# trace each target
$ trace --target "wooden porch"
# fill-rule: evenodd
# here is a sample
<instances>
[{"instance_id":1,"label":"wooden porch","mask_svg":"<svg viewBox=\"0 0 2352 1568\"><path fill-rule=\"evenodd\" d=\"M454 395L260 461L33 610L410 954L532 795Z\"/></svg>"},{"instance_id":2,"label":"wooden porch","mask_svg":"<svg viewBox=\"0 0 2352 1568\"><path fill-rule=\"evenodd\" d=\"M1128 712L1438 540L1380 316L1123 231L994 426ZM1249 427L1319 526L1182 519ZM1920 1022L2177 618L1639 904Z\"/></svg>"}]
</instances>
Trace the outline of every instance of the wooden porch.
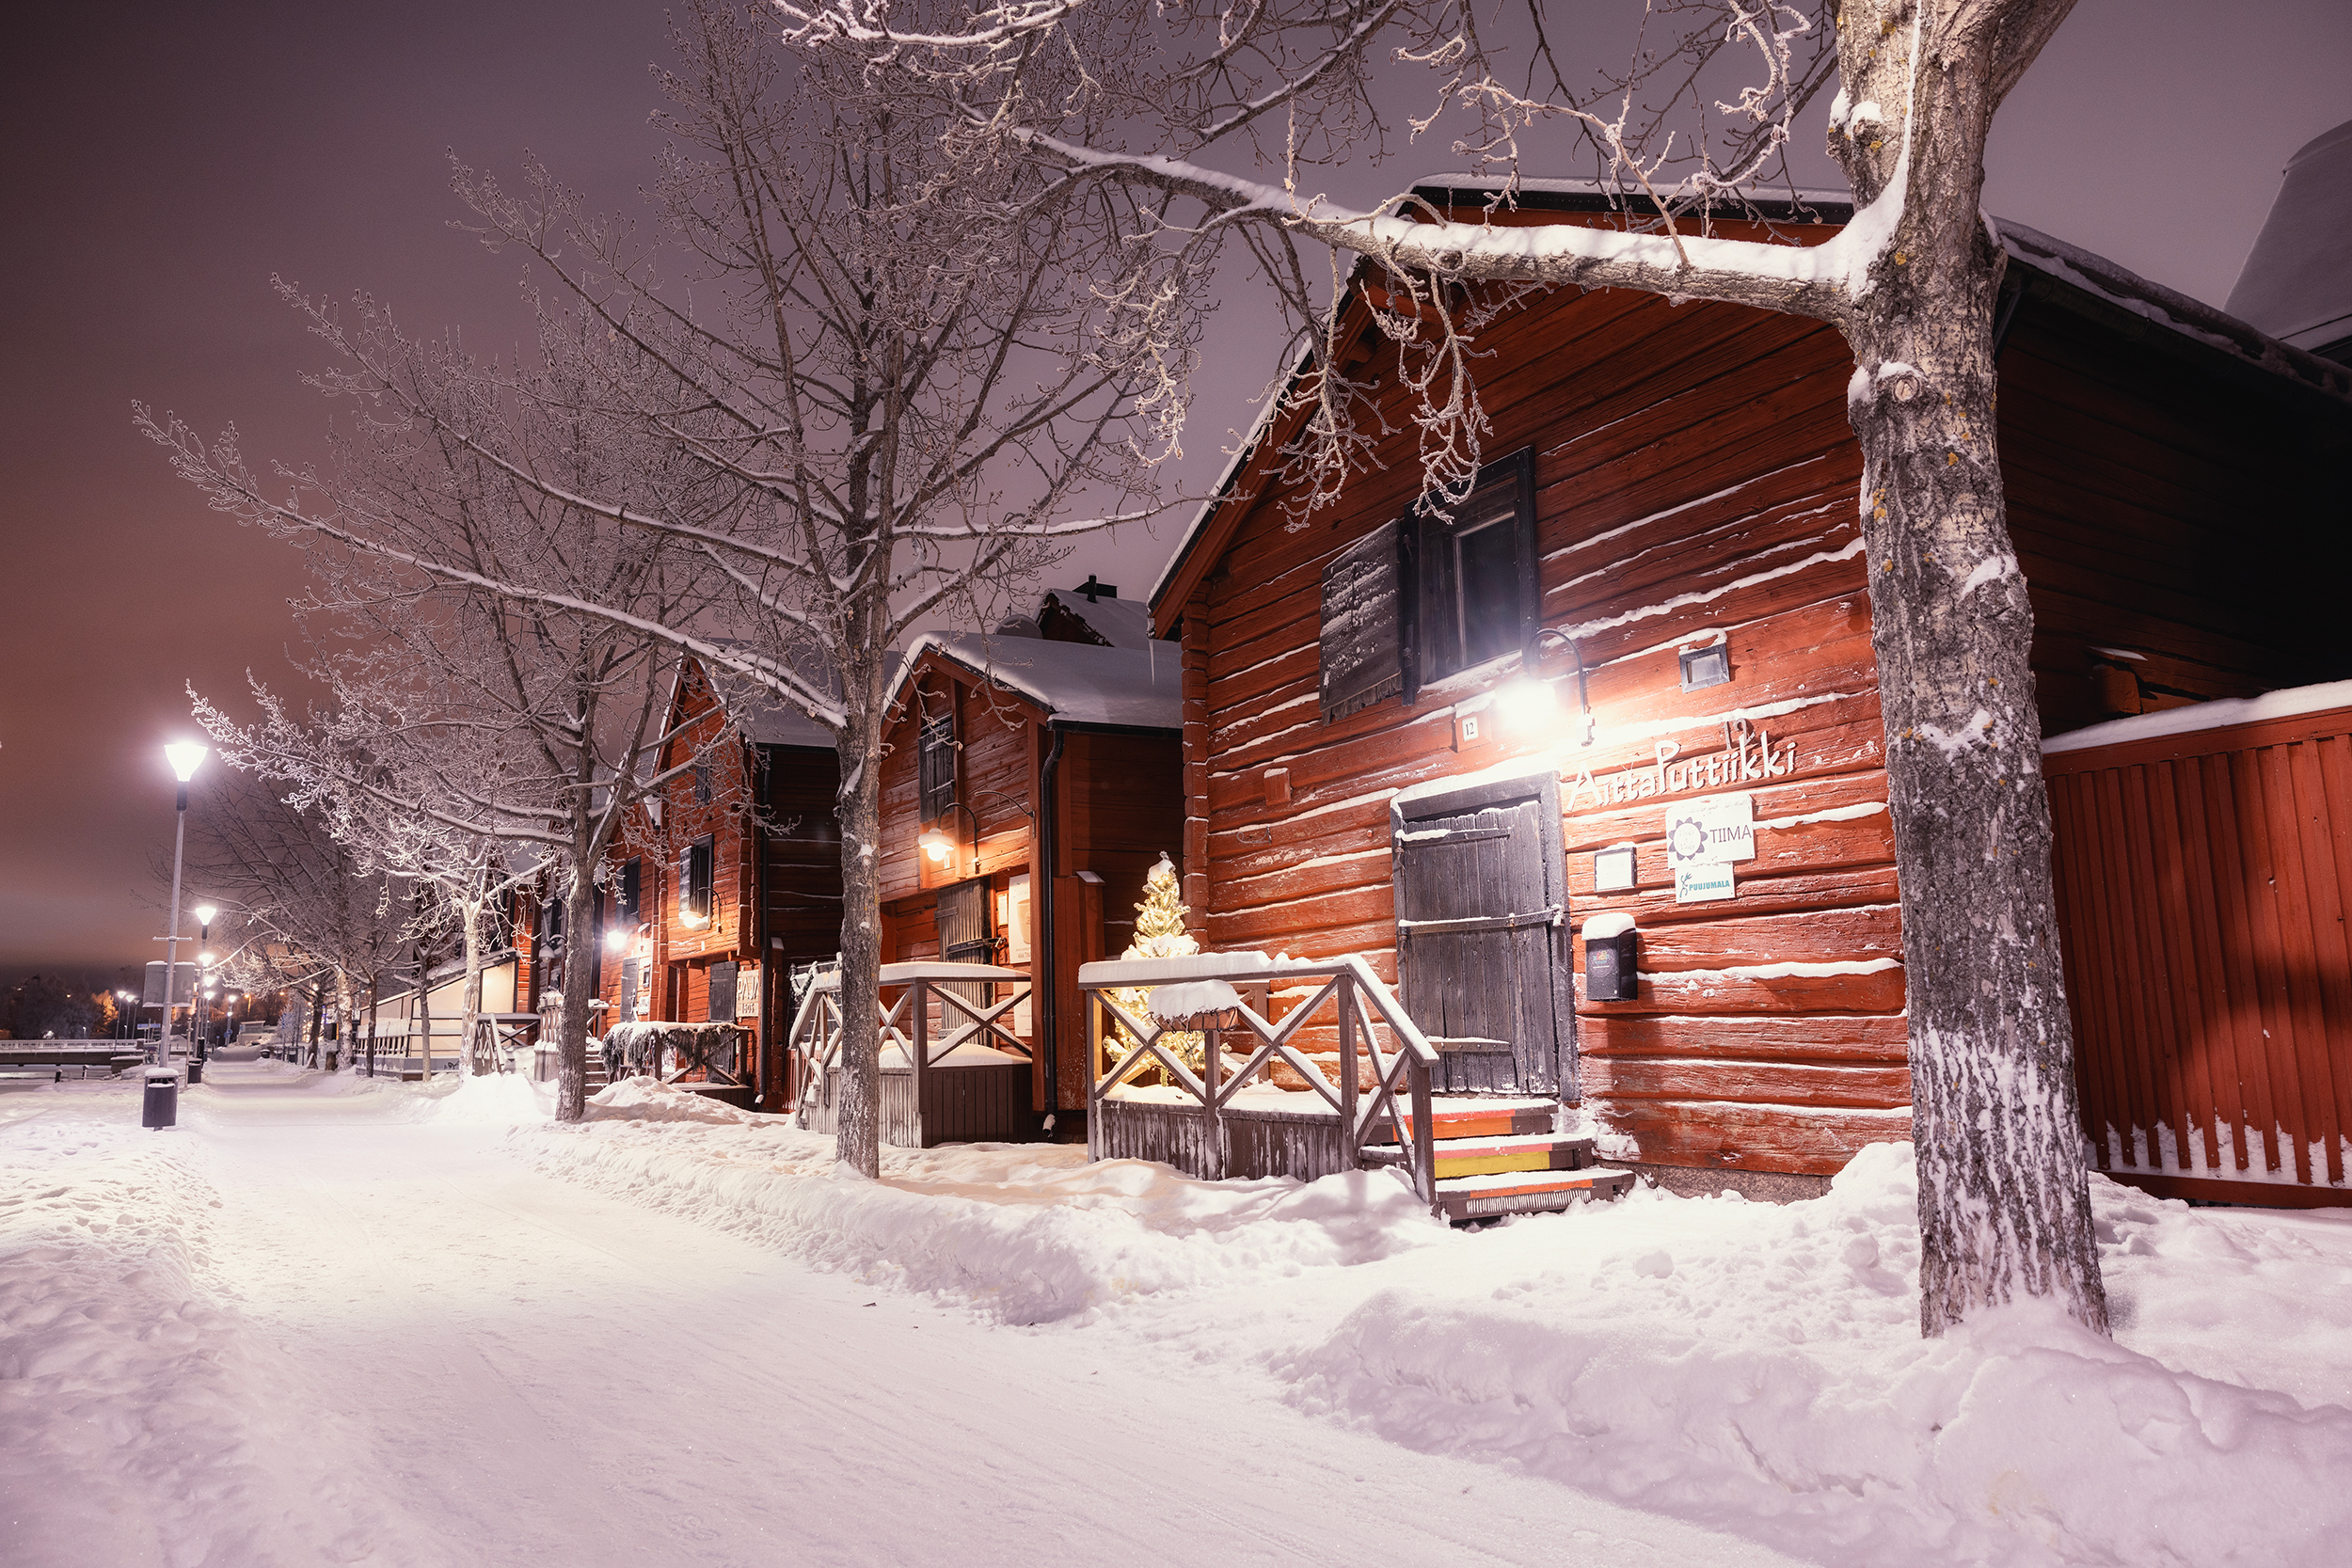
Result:
<instances>
[{"instance_id":1,"label":"wooden porch","mask_svg":"<svg viewBox=\"0 0 2352 1568\"><path fill-rule=\"evenodd\" d=\"M977 963L915 961L881 966L881 1111L882 1142L898 1147L929 1148L948 1143L1036 1141L1041 1133L1033 1101L1034 1063L1029 1046L1008 1026L1016 1006L1030 995L1027 972ZM838 969L817 974L797 1010L787 1046L799 1092L798 1126L818 1133L837 1132L843 1017Z\"/></svg>"}]
</instances>

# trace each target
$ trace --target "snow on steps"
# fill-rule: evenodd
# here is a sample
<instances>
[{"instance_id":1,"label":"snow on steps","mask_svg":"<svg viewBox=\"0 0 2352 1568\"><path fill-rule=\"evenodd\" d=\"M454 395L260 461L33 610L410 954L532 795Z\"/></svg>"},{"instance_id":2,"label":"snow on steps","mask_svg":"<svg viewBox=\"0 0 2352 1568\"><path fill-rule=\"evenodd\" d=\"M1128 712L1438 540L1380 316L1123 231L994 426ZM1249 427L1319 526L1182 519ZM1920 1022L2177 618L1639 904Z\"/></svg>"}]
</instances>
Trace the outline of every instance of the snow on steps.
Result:
<instances>
[{"instance_id":1,"label":"snow on steps","mask_svg":"<svg viewBox=\"0 0 2352 1568\"><path fill-rule=\"evenodd\" d=\"M1431 1109L1432 1148L1439 1207L1450 1221L1459 1224L1507 1214L1563 1210L1576 1203L1617 1197L1633 1186L1631 1172L1595 1166L1591 1137L1551 1132L1558 1102L1536 1098L1436 1097ZM1411 1117L1404 1117L1375 1132L1376 1142L1363 1149L1369 1163L1401 1164L1405 1152L1396 1141L1398 1124L1410 1129Z\"/></svg>"}]
</instances>

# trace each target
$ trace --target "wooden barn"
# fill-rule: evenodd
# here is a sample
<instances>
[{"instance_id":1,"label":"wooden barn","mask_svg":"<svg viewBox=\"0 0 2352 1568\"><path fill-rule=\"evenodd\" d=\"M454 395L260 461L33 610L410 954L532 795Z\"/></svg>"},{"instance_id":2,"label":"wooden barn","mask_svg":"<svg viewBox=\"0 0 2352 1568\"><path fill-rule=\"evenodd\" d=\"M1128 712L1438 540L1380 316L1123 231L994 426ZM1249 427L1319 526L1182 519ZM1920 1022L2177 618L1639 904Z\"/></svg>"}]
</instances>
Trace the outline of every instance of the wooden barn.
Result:
<instances>
[{"instance_id":1,"label":"wooden barn","mask_svg":"<svg viewBox=\"0 0 2352 1568\"><path fill-rule=\"evenodd\" d=\"M675 679L657 769L691 766L634 811L607 860L599 891L601 1008L591 1032L629 1022L739 1022L746 1050L684 1070L691 1081L740 1085L758 1108L782 1112L793 1102L784 1042L792 1009L784 978L787 966L838 951L841 899L834 801L839 769L832 733L792 708L711 679L699 661L688 659Z\"/></svg>"},{"instance_id":2,"label":"wooden barn","mask_svg":"<svg viewBox=\"0 0 2352 1568\"><path fill-rule=\"evenodd\" d=\"M1852 356L1831 327L1743 308L1566 287L1527 296L1480 334L1479 391L1492 423L1477 491L1448 518L1420 512L1410 402L1359 289L1340 325L1394 433L1337 506L1298 516L1274 460L1296 416L1263 423L1185 536L1149 599L1156 628L1182 639L1185 889L1204 946L1330 965L1356 956L1400 996L1428 1045L1437 1092L1581 1106L1603 1154L1677 1188L1785 1196L1816 1192L1863 1144L1909 1135L1903 949L1847 389ZM2352 675L2335 596L2352 558L2341 482L2352 431L2352 374L2046 237L2004 225L2010 264L1998 325L1999 441L2019 561L2031 585L2040 708L2053 736L2126 713ZM1565 183L1528 193L1502 221L1618 225L1601 197ZM1851 209L1823 199L1715 231L1809 245L1830 237ZM1486 192L1438 185L1422 198L1473 218ZM1276 1016L1321 979L1273 984Z\"/></svg>"},{"instance_id":3,"label":"wooden barn","mask_svg":"<svg viewBox=\"0 0 2352 1568\"><path fill-rule=\"evenodd\" d=\"M1150 641L1143 608L1091 581L1085 590L1045 594L1037 616L1014 618L990 636L924 636L912 646L896 683L882 774L882 919L886 1007L914 990L926 1035L946 1042L971 1021L962 1002L1004 1008L1001 1033L969 1042L955 1083L982 1097L977 1074L1022 1079L1017 1106L992 1086L986 1114L927 1102L918 1130L911 1101L885 1132L894 1142L1073 1135L1082 1127L1088 1089L1076 975L1079 964L1124 949L1149 865L1178 847L1183 827L1180 736L1181 661L1175 645ZM930 1064L885 1062L885 1096L914 1093L912 1074ZM831 1100L813 1087L803 1120L820 1131L833 1126ZM958 980L941 964L992 965L997 975Z\"/></svg>"}]
</instances>

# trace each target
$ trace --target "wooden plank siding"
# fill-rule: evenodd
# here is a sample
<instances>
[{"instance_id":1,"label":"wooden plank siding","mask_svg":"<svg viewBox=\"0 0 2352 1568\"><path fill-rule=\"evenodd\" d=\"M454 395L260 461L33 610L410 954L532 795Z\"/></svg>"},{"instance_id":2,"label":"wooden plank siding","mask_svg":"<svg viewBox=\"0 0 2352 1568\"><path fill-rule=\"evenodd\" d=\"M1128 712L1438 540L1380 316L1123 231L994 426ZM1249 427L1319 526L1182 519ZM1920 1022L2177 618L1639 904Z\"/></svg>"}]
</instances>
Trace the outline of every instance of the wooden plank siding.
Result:
<instances>
[{"instance_id":1,"label":"wooden plank siding","mask_svg":"<svg viewBox=\"0 0 2352 1568\"><path fill-rule=\"evenodd\" d=\"M884 963L942 957L934 911L942 889L977 878L987 881L992 901L1007 896L1013 876L1030 875L1030 922L1042 920L1032 816L1041 806L1041 773L1052 737L1048 710L934 653L921 661L902 687L886 731L881 778L882 904ZM1079 963L1124 950L1149 868L1162 853L1178 854L1183 843L1183 764L1176 734L1093 734L1081 730L1064 734L1051 808L1059 826L1054 880L1054 932L1032 935L1031 959L1013 964L1003 942L992 961L1035 972L1040 942L1053 941L1059 1085L1049 1094L1040 1039L1025 1036L1035 1054L1034 1111L1083 1112L1086 1102L1084 1016L1075 979ZM973 866L973 816L956 809L934 821L922 817L917 774L919 722L951 713L958 739L956 797L978 816L978 865ZM916 847L919 832L936 824L959 843L947 864L935 863Z\"/></svg>"},{"instance_id":2,"label":"wooden plank siding","mask_svg":"<svg viewBox=\"0 0 2352 1568\"><path fill-rule=\"evenodd\" d=\"M2172 1196L2223 1191L2247 1201L2280 1201L2253 1184L2294 1187L2352 1205L2345 1137L2352 1120L2352 707L2059 752L2045 759L2056 831L2055 861L2087 1134L2100 1167L2121 1175L2172 1178Z\"/></svg>"},{"instance_id":3,"label":"wooden plank siding","mask_svg":"<svg viewBox=\"0 0 2352 1568\"><path fill-rule=\"evenodd\" d=\"M1184 664L1184 886L1205 944L1320 958L1358 952L1395 981L1389 800L1396 791L1492 768L1558 744L1571 918L1622 910L1643 933L1640 997L1579 1006L1584 1095L1657 1163L1823 1175L1867 1142L1909 1135L1902 937L1859 508L1860 458L1845 412L1851 353L1829 328L1738 308L1565 289L1532 294L1480 337L1485 457L1534 450L1541 626L1570 628L1587 669L1599 740L1574 750L1565 718L1543 734L1494 733L1501 710L1481 705L1518 669L1508 657L1325 721L1318 695L1324 568L1412 503L1421 482L1410 407L1386 344L1351 365L1391 431L1337 504L1300 516L1274 455L1296 423L1277 422L1244 458L1226 501L1185 545L1153 602L1157 626L1181 626ZM2118 668L2137 711L2352 675L2331 595L2352 569L2340 490L2347 410L2045 275L2028 275L2000 351L1999 428L2010 522L2037 621L2032 660L2046 735L2113 717ZM2332 852L2280 883L2304 903L2276 908L2175 845L2149 861L2187 903L2063 864L2071 948L2100 957L2076 1003L2085 1025L2174 1041L2219 990L2267 999L2196 1052L2087 1061L2085 1092L2126 1125L2190 1133L2185 1111L2229 1082L2262 1126L2346 1073L2319 1043L2344 984L2313 910L2352 883L2352 858ZM2318 831L2308 812L2352 759L2323 747L2239 768L2210 765L2053 806L2112 859L2171 819L2267 864ZM1754 795L1756 851L1728 901L1677 904L1662 841L1665 801L1737 787ZM1769 737L1775 765L1763 776L1661 777L1659 743L1679 746L1673 767L1728 749L1723 721L1739 713ZM1677 644L1725 635L1733 683L1681 692ZM1636 888L1597 896L1591 851L1635 845ZM2259 974L2337 974L2273 996ZM2167 974L2196 976L2190 992L2167 992Z\"/></svg>"},{"instance_id":4,"label":"wooden plank siding","mask_svg":"<svg viewBox=\"0 0 2352 1568\"><path fill-rule=\"evenodd\" d=\"M1655 1162L1827 1174L1865 1143L1908 1132L1908 1103L1899 943L1865 572L1857 547L1859 457L1844 420L1850 354L1836 334L1805 323L1731 308L1563 291L1541 298L1484 344L1498 355L1480 373L1494 455L1534 447L1542 625L1575 626L1599 722L1599 742L1562 769L1571 914L1625 909L1644 928L1642 999L1579 1006L1585 1097ZM1186 867L1210 945L1321 958L1357 951L1395 979L1389 797L1396 789L1476 770L1556 742L1565 729L1459 743L1456 715L1516 672L1514 660L1481 667L1325 724L1316 706L1320 574L1332 557L1410 503L1418 469L1402 451L1333 509L1299 527L1270 492L1249 507L1184 610L1185 658L1200 688L1187 758L1195 843ZM1694 756L1723 750L1723 717L1758 709L1782 769L1755 783L1758 860L1740 866L1741 896L1726 903L1675 905L1663 847L1665 795L1600 799L1594 784L1656 761L1661 739ZM1683 694L1675 645L1720 628L1730 635L1732 685ZM1629 840L1640 846L1637 891L1595 897L1589 851ZM1740 970L1795 961L1863 971L1824 976L1744 975Z\"/></svg>"}]
</instances>

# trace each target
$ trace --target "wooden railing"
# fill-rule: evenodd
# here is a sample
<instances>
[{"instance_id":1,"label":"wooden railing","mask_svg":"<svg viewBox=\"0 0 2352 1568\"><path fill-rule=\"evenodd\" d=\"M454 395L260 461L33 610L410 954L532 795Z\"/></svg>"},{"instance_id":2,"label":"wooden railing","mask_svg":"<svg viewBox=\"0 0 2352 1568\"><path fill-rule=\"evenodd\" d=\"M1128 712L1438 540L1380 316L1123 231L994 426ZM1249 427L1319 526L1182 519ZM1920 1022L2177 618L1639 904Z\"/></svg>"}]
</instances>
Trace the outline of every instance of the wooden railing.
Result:
<instances>
[{"instance_id":1,"label":"wooden railing","mask_svg":"<svg viewBox=\"0 0 2352 1568\"><path fill-rule=\"evenodd\" d=\"M982 964L939 961L912 961L880 966L879 1051L899 1048L913 1072L917 1105L921 1103L929 1074L953 1051L966 1044L993 1046L1028 1061L1032 1051L1007 1024L1014 1008L1031 993L1026 971ZM809 984L794 1020L787 1044L804 1072L803 1094L837 1070L844 1037L840 971L818 973ZM981 1003L962 995L953 987L984 985L1004 994ZM939 1027L931 1025L935 1007Z\"/></svg>"},{"instance_id":2,"label":"wooden railing","mask_svg":"<svg viewBox=\"0 0 2352 1568\"><path fill-rule=\"evenodd\" d=\"M1237 1093L1278 1059L1295 1069L1340 1120L1347 1168L1362 1168L1364 1145L1386 1118L1393 1123L1414 1191L1437 1209L1430 1095L1437 1052L1365 961L1356 955L1331 961L1265 961L1260 955L1208 955L1178 959L1108 960L1081 966L1077 984L1087 999L1089 1058L1093 1079L1089 1102L1089 1154L1101 1158L1103 1103L1137 1069L1152 1065L1200 1107L1218 1168L1196 1174L1223 1176L1224 1120ZM1236 1005L1220 1012L1218 1028L1136 1018L1105 992L1220 980L1236 991ZM1334 1085L1295 1044L1300 1034L1327 1007L1336 1013L1339 1082ZM1202 1070L1197 1074L1162 1042L1167 1035L1187 1032L1203 1034ZM1316 988L1275 1021L1264 999L1276 986L1303 982ZM1222 1058L1224 1036L1241 1032L1255 1043L1247 1059L1228 1072ZM1108 1016L1133 1043L1112 1063ZM1359 1090L1359 1055L1373 1067L1371 1086ZM1393 1049L1382 1051L1375 1020L1389 1029ZM1409 1116L1396 1102L1405 1094Z\"/></svg>"}]
</instances>

